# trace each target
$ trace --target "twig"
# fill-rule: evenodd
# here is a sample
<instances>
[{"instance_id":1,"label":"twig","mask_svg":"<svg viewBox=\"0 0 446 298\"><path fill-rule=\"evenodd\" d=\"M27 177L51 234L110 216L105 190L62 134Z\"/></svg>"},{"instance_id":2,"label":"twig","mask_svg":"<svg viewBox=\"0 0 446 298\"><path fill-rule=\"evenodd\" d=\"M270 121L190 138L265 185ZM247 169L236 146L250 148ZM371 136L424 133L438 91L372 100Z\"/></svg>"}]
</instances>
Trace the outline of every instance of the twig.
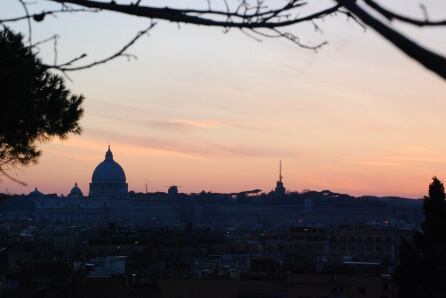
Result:
<instances>
[{"instance_id":1,"label":"twig","mask_svg":"<svg viewBox=\"0 0 446 298\"><path fill-rule=\"evenodd\" d=\"M32 19L38 22L43 21L45 17L45 16L50 15L54 15L54 16L61 13L67 13L88 12L93 12L91 13L99 12L99 10L95 9L67 9L66 8L59 10L43 11L39 13L28 14L23 16L13 18L5 19L0 19L0 23L17 22L17 21L26 20L30 21Z\"/></svg>"},{"instance_id":2,"label":"twig","mask_svg":"<svg viewBox=\"0 0 446 298\"><path fill-rule=\"evenodd\" d=\"M19 2L22 6L25 12L26 16L25 15L28 25L28 42L30 46L32 43L32 29L30 17L29 11L26 3L22 0L18 0Z\"/></svg>"},{"instance_id":3,"label":"twig","mask_svg":"<svg viewBox=\"0 0 446 298\"><path fill-rule=\"evenodd\" d=\"M7 173L4 169L0 167L0 174L6 177L12 181L19 184L23 186L27 186L28 185L24 182L14 177Z\"/></svg>"},{"instance_id":4,"label":"twig","mask_svg":"<svg viewBox=\"0 0 446 298\"><path fill-rule=\"evenodd\" d=\"M57 65L43 65L49 69L55 69L64 72L74 71L81 70L93 67L107 62L122 56L129 58L135 58L135 56L131 55L125 53L129 48L137 42L137 40L150 31L156 24L155 22L152 22L149 27L143 30L138 32L135 37L128 42L124 47L114 54L108 57L85 65L79 66L69 67L74 63L86 57L88 54L83 54L76 58L72 59L67 62Z\"/></svg>"},{"instance_id":5,"label":"twig","mask_svg":"<svg viewBox=\"0 0 446 298\"><path fill-rule=\"evenodd\" d=\"M384 8L375 2L371 0L364 0L364 2L372 8L383 16L389 21L396 20L421 27L426 26L446 26L446 20L430 21L427 16L427 11L425 7L421 5L422 10L424 15L424 20L420 20L413 18L400 15L393 12Z\"/></svg>"}]
</instances>

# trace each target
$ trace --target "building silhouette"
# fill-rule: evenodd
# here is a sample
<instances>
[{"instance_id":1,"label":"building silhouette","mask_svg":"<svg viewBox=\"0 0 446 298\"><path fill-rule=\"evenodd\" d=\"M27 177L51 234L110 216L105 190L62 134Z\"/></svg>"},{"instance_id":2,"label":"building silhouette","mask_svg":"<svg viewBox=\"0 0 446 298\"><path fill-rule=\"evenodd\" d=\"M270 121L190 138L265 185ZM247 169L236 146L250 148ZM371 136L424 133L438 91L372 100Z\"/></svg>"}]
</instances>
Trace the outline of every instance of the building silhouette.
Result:
<instances>
[{"instance_id":1,"label":"building silhouette","mask_svg":"<svg viewBox=\"0 0 446 298\"><path fill-rule=\"evenodd\" d=\"M83 194L76 181L75 184L68 195L68 198L83 198Z\"/></svg>"},{"instance_id":2,"label":"building silhouette","mask_svg":"<svg viewBox=\"0 0 446 298\"><path fill-rule=\"evenodd\" d=\"M421 216L420 201L397 198L386 198L364 197L360 200L348 195L326 191L287 192L283 182L282 163L279 163L279 176L274 190L269 193L262 193L260 189L231 193L222 193L204 192L186 194L178 191L179 186L173 186L166 192L156 192L146 193L129 191L124 170L114 159L112 151L108 148L103 159L93 171L88 196L84 196L76 182L67 197L50 194L44 194L36 189L28 195L16 195L4 201L4 208L0 208L0 217L16 219L32 219L37 221L76 224L122 222L138 225L160 226L177 225L187 223L210 226L227 226L231 225L251 227L258 225L289 226L294 225L317 225L367 223L387 224L392 223L419 223Z\"/></svg>"}]
</instances>

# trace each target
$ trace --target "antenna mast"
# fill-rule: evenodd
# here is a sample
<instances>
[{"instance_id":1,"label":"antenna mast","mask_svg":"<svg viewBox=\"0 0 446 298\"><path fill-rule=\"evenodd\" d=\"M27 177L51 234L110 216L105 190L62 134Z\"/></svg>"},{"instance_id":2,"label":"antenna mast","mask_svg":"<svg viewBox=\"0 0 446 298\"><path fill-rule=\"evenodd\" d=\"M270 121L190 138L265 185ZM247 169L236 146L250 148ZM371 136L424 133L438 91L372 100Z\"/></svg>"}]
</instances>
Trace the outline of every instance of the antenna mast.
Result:
<instances>
[{"instance_id":1,"label":"antenna mast","mask_svg":"<svg viewBox=\"0 0 446 298\"><path fill-rule=\"evenodd\" d=\"M283 179L282 172L282 162L280 159L279 166L279 181L282 182L282 177Z\"/></svg>"},{"instance_id":2,"label":"antenna mast","mask_svg":"<svg viewBox=\"0 0 446 298\"><path fill-rule=\"evenodd\" d=\"M148 180L146 177L145 182L145 192L147 195L148 191L148 184L147 186L148 182Z\"/></svg>"}]
</instances>

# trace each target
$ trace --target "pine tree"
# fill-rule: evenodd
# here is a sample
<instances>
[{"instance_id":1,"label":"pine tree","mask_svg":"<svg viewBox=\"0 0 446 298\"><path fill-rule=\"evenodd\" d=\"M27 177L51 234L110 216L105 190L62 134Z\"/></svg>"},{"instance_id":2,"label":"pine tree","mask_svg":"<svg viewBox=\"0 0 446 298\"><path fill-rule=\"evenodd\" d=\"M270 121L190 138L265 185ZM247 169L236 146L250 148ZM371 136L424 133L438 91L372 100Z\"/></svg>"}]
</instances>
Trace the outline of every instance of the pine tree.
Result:
<instances>
[{"instance_id":1,"label":"pine tree","mask_svg":"<svg viewBox=\"0 0 446 298\"><path fill-rule=\"evenodd\" d=\"M83 112L81 105L84 98L80 95L74 95L66 88L62 77L49 71L43 66L32 46L26 46L23 42L23 37L4 27L0 32L0 163L0 175L8 175L6 171L10 168L16 166L24 166L36 161L40 154L38 147L40 143L48 141L54 137L64 138L71 133L80 134L79 120Z\"/></svg>"},{"instance_id":2,"label":"pine tree","mask_svg":"<svg viewBox=\"0 0 446 298\"><path fill-rule=\"evenodd\" d=\"M425 219L421 231L415 232L411 241L403 239L400 247L399 264L394 275L395 281L399 288L399 297L404 298L442 298L446 297L446 211L444 186L435 176L429 187L429 196L425 197L423 203L423 208Z\"/></svg>"}]
</instances>

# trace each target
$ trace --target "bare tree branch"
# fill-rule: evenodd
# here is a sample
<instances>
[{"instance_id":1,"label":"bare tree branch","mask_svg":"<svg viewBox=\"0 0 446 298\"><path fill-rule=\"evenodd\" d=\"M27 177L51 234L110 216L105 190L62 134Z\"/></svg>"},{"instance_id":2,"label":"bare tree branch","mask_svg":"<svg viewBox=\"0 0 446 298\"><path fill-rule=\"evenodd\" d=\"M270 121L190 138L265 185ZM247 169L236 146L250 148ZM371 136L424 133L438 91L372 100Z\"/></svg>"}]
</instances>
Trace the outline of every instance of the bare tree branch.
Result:
<instances>
[{"instance_id":1,"label":"bare tree branch","mask_svg":"<svg viewBox=\"0 0 446 298\"><path fill-rule=\"evenodd\" d=\"M425 26L446 26L446 20L433 21L429 21L427 17L427 11L425 7L421 5L423 13L425 20L420 20L400 15L393 12L384 8L375 2L371 0L364 0L364 2L387 19L387 20L391 21L396 20L414 25L422 27Z\"/></svg>"},{"instance_id":2,"label":"bare tree branch","mask_svg":"<svg viewBox=\"0 0 446 298\"><path fill-rule=\"evenodd\" d=\"M94 67L95 66L106 63L110 61L119 57L123 57L124 56L129 58L134 56L125 53L129 48L137 42L141 37L149 32L157 23L152 22L149 27L145 29L140 31L122 48L119 51L108 57L97 61L92 62L88 64L79 66L70 66L74 63L88 56L87 54L83 54L64 63L57 65L43 65L49 69L55 69L64 72L74 71L81 70Z\"/></svg>"},{"instance_id":3,"label":"bare tree branch","mask_svg":"<svg viewBox=\"0 0 446 298\"><path fill-rule=\"evenodd\" d=\"M22 6L25 12L25 16L28 24L28 42L30 46L32 43L32 29L30 17L29 11L26 3L22 0L18 0L19 2Z\"/></svg>"},{"instance_id":4,"label":"bare tree branch","mask_svg":"<svg viewBox=\"0 0 446 298\"><path fill-rule=\"evenodd\" d=\"M371 27L406 54L430 70L445 78L444 62L445 58L423 47L376 18L375 13L379 14L389 21L395 20L417 26L428 26L433 27L446 26L446 20L429 21L426 7L421 6L424 19L419 19L408 17L385 8L374 0L332 0L337 4L303 16L299 15L300 9L308 4L303 0L287 0L285 3L272 8L267 5L265 0L239 0L238 4L232 7L229 1L222 0L224 7L220 10L212 8L211 0L207 0L207 8L203 9L193 8L184 8L158 7L142 5L140 0L133 3L125 4L117 3L113 0L108 1L90 0L47 0L47 1L61 4L63 9L35 14L30 14L26 9L26 16L4 20L0 20L0 24L4 22L11 22L24 19L43 19L46 15L61 12L90 11L110 11L135 16L168 21L177 23L179 27L181 23L220 27L226 32L233 28L239 29L245 34L259 41L258 36L268 38L284 38L303 48L316 50L328 43L324 41L315 45L304 45L297 36L283 28L301 23L310 22L318 33L323 31L315 21L331 15L342 14L353 20L365 29ZM119 52L107 58L82 66L74 66L73 64L84 58L85 54L59 65L55 63L49 67L63 71L69 71L85 69L107 62L119 56L132 57L124 53L134 41L124 47L124 51ZM66 5L80 6L80 9L73 9ZM366 4L367 10L358 4ZM25 6L24 0L17 0ZM29 30L31 36L31 26Z\"/></svg>"},{"instance_id":5,"label":"bare tree branch","mask_svg":"<svg viewBox=\"0 0 446 298\"><path fill-rule=\"evenodd\" d=\"M325 41L315 45L309 45L303 44L300 40L296 35L289 32L283 32L278 29L269 29L275 34L271 34L260 31L256 29L252 29L250 30L260 36L268 38L284 38L290 41L303 48L312 50L316 51L329 43Z\"/></svg>"},{"instance_id":6,"label":"bare tree branch","mask_svg":"<svg viewBox=\"0 0 446 298\"><path fill-rule=\"evenodd\" d=\"M13 18L4 19L0 19L0 23L8 23L15 22L23 20L30 20L32 19L38 22L43 21L46 16L49 15L55 15L63 13L67 13L88 12L99 12L99 10L89 9L68 9L64 8L64 9L57 10L43 11L39 13L35 13L22 16Z\"/></svg>"},{"instance_id":7,"label":"bare tree branch","mask_svg":"<svg viewBox=\"0 0 446 298\"><path fill-rule=\"evenodd\" d=\"M25 182L18 179L10 175L7 171L0 167L0 174L6 177L10 180L23 186L27 186L27 184Z\"/></svg>"},{"instance_id":8,"label":"bare tree branch","mask_svg":"<svg viewBox=\"0 0 446 298\"><path fill-rule=\"evenodd\" d=\"M142 17L153 19L157 19L180 23L185 23L198 25L213 26L228 28L243 28L247 29L256 28L275 28L288 26L304 22L308 22L337 12L341 5L335 5L331 7L300 18L289 18L285 20L276 19L272 20L267 17L263 18L261 17L272 13L277 14L276 10L265 12L260 12L249 14L241 14L236 12L204 10L196 10L165 8L161 8L128 4L118 4L114 2L103 2L87 0L48 0L53 2L74 4L85 7L111 11ZM219 20L212 19L209 15L220 15L230 19ZM288 6L283 6L278 12L285 12L289 11ZM231 17L236 17L240 20L232 20ZM299 1L295 0L292 3L296 3ZM298 7L294 4L293 8Z\"/></svg>"},{"instance_id":9,"label":"bare tree branch","mask_svg":"<svg viewBox=\"0 0 446 298\"><path fill-rule=\"evenodd\" d=\"M342 5L361 20L363 23L372 28L407 55L421 64L428 69L439 75L444 79L446 79L446 58L427 49L426 49L395 30L387 26L377 19L372 16L357 5L355 1L351 0L337 0L338 3Z\"/></svg>"},{"instance_id":10,"label":"bare tree branch","mask_svg":"<svg viewBox=\"0 0 446 298\"><path fill-rule=\"evenodd\" d=\"M42 44L46 43L55 39L59 38L59 35L56 34L51 36L50 37L43 40L37 42L29 46L30 47L36 47Z\"/></svg>"}]
</instances>

